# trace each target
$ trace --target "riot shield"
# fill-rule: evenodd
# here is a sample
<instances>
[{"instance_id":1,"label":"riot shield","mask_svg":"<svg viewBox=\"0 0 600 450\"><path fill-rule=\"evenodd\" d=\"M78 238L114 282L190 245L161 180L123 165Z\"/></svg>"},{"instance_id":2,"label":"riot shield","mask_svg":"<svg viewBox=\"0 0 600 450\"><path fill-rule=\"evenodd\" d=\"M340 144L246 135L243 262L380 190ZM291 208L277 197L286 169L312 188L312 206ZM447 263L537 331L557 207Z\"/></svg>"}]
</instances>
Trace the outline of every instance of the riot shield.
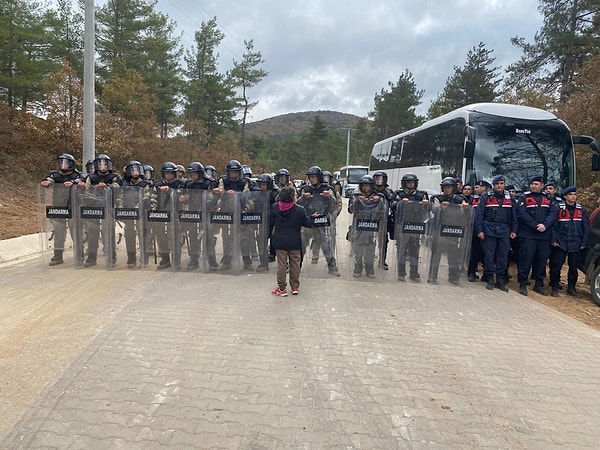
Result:
<instances>
[{"instance_id":1,"label":"riot shield","mask_svg":"<svg viewBox=\"0 0 600 450\"><path fill-rule=\"evenodd\" d=\"M365 276L369 279L383 280L385 272L383 268L387 228L387 205L384 199L377 197L376 202L373 197L362 200L356 197L353 201L352 223L348 234L351 250L350 260L347 266L353 277L358 278Z\"/></svg>"},{"instance_id":2,"label":"riot shield","mask_svg":"<svg viewBox=\"0 0 600 450\"><path fill-rule=\"evenodd\" d=\"M126 264L128 268L144 267L145 265L148 242L147 214L148 204L148 187L126 186L121 186L117 188L113 188L113 192L115 207L114 212L117 260L118 261Z\"/></svg>"},{"instance_id":3,"label":"riot shield","mask_svg":"<svg viewBox=\"0 0 600 450\"><path fill-rule=\"evenodd\" d=\"M173 218L177 208L174 204L178 201L179 191L169 188L161 191L160 187L154 187L153 190L156 201L155 206L147 211L146 217L149 236L149 248L147 252L154 255L153 262L158 264L156 268L160 270L165 270L171 268L177 269L176 251L172 252L176 234L173 224L174 220ZM148 262L152 262L148 257Z\"/></svg>"},{"instance_id":4,"label":"riot shield","mask_svg":"<svg viewBox=\"0 0 600 450\"><path fill-rule=\"evenodd\" d=\"M472 231L473 207L456 204L432 204L431 210L432 214L432 221L429 234L430 256L427 269L428 283L438 283L438 275L443 276L447 273L448 282L459 286L461 277L466 276L466 269L468 265L468 258L470 250Z\"/></svg>"},{"instance_id":5,"label":"riot shield","mask_svg":"<svg viewBox=\"0 0 600 450\"><path fill-rule=\"evenodd\" d=\"M47 187L38 185L38 215L40 227L40 255L44 266L53 266L64 263L73 263L73 253L74 249L73 238L73 222L72 195L73 187L67 187L63 184L53 184Z\"/></svg>"},{"instance_id":6,"label":"riot shield","mask_svg":"<svg viewBox=\"0 0 600 450\"><path fill-rule=\"evenodd\" d=\"M242 256L243 268L249 271L255 270L261 272L268 270L268 256L269 252L268 243L268 215L270 206L269 201L269 193L265 191L251 191L240 194L243 196L240 228L241 238L240 247ZM252 263L252 255L258 255L258 265L255 269Z\"/></svg>"},{"instance_id":7,"label":"riot shield","mask_svg":"<svg viewBox=\"0 0 600 450\"><path fill-rule=\"evenodd\" d=\"M228 274L239 274L241 270L241 238L240 234L241 214L241 207L244 197L242 192L226 192L215 194L211 193L205 196L204 212L205 234L206 249L204 270L217 271Z\"/></svg>"},{"instance_id":8,"label":"riot shield","mask_svg":"<svg viewBox=\"0 0 600 450\"><path fill-rule=\"evenodd\" d=\"M75 222L74 242L75 242L76 265L82 267L92 267L98 265L103 261L105 268L113 268L116 262L115 233L115 226L113 214L113 202L112 189L108 186L103 188L86 185L82 188L78 187L74 190L73 199Z\"/></svg>"},{"instance_id":9,"label":"riot shield","mask_svg":"<svg viewBox=\"0 0 600 450\"><path fill-rule=\"evenodd\" d=\"M302 264L302 269L305 275L309 277L322 277L328 274L339 276L338 265L338 259L336 253L337 247L334 241L336 234L333 230L335 223L331 216L332 212L330 209L330 199L322 195L317 195L308 199L303 203L306 214L313 218L313 228L303 228L302 239L304 260ZM319 263L321 253L326 264L326 269Z\"/></svg>"},{"instance_id":10,"label":"riot shield","mask_svg":"<svg viewBox=\"0 0 600 450\"><path fill-rule=\"evenodd\" d=\"M188 262L183 261L186 270L191 271L196 270L200 268L200 263L204 258L203 253L206 247L203 244L204 235L203 224L203 211L204 197L207 191L200 189L185 189L180 191L178 204L179 206L177 213L174 215L176 223L174 229L179 231L179 238L174 241L174 249L178 244L180 251L179 259L181 260L182 256L188 256Z\"/></svg>"},{"instance_id":11,"label":"riot shield","mask_svg":"<svg viewBox=\"0 0 600 450\"><path fill-rule=\"evenodd\" d=\"M425 203L415 201L401 202L397 204L395 219L396 260L395 262L398 281L405 281L406 277L415 282L421 282L421 275L425 276L427 263L430 259L431 248L427 244L426 238L429 234L430 218L430 213L429 202Z\"/></svg>"}]
</instances>

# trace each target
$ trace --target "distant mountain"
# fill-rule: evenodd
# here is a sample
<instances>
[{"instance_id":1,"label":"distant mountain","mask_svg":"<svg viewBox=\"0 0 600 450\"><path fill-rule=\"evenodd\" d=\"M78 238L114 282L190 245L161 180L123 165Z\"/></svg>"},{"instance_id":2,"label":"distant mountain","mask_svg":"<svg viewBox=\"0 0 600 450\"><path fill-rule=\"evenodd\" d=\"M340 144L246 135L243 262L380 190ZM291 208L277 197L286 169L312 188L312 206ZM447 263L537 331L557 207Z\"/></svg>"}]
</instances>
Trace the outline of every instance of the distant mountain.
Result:
<instances>
[{"instance_id":1,"label":"distant mountain","mask_svg":"<svg viewBox=\"0 0 600 450\"><path fill-rule=\"evenodd\" d=\"M360 117L355 115L333 111L309 111L305 112L290 113L281 115L255 122L246 123L246 132L250 134L273 137L283 137L301 134L309 130L313 123L315 116L319 116L322 121L331 129L354 128Z\"/></svg>"}]
</instances>

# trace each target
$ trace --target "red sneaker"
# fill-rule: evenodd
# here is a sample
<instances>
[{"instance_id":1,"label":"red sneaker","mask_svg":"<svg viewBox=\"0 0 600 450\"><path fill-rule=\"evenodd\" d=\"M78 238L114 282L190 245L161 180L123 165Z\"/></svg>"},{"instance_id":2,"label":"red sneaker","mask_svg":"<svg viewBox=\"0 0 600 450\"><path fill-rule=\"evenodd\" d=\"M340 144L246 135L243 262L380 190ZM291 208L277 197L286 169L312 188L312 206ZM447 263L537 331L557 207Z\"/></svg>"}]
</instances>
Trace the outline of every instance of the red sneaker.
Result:
<instances>
[{"instance_id":1,"label":"red sneaker","mask_svg":"<svg viewBox=\"0 0 600 450\"><path fill-rule=\"evenodd\" d=\"M286 297L287 296L287 292L286 289L281 289L278 287L277 287L271 291L273 295L278 295L282 297Z\"/></svg>"},{"instance_id":2,"label":"red sneaker","mask_svg":"<svg viewBox=\"0 0 600 450\"><path fill-rule=\"evenodd\" d=\"M298 295L299 293L299 289L297 288L293 288L292 291L292 295Z\"/></svg>"}]
</instances>

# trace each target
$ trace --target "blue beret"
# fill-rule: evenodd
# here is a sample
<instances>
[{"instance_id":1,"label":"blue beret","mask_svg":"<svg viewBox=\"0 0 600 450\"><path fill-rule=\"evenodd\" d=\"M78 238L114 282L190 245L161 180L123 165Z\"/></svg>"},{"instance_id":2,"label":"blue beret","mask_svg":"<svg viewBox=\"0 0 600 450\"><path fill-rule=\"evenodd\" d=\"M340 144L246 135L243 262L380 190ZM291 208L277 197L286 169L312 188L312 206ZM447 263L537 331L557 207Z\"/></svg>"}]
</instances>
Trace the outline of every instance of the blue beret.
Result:
<instances>
[{"instance_id":1,"label":"blue beret","mask_svg":"<svg viewBox=\"0 0 600 450\"><path fill-rule=\"evenodd\" d=\"M534 176L530 178L529 183L531 184L533 182L543 182L543 180L542 176Z\"/></svg>"},{"instance_id":2,"label":"blue beret","mask_svg":"<svg viewBox=\"0 0 600 450\"><path fill-rule=\"evenodd\" d=\"M463 180L460 178L454 178L454 181L457 183L463 183Z\"/></svg>"},{"instance_id":3,"label":"blue beret","mask_svg":"<svg viewBox=\"0 0 600 450\"><path fill-rule=\"evenodd\" d=\"M484 180L480 180L475 183L475 186L482 186L487 188L491 188L491 187L490 183Z\"/></svg>"},{"instance_id":4,"label":"blue beret","mask_svg":"<svg viewBox=\"0 0 600 450\"><path fill-rule=\"evenodd\" d=\"M463 186L463 188L466 187L472 187L471 183L465 183Z\"/></svg>"},{"instance_id":5,"label":"blue beret","mask_svg":"<svg viewBox=\"0 0 600 450\"><path fill-rule=\"evenodd\" d=\"M556 183L553 181L548 181L548 182L544 184L544 188L549 187L547 186L551 186L556 187Z\"/></svg>"},{"instance_id":6,"label":"blue beret","mask_svg":"<svg viewBox=\"0 0 600 450\"><path fill-rule=\"evenodd\" d=\"M506 190L511 190L515 189L515 186L512 184L507 185L505 186Z\"/></svg>"},{"instance_id":7,"label":"blue beret","mask_svg":"<svg viewBox=\"0 0 600 450\"><path fill-rule=\"evenodd\" d=\"M492 180L492 184L495 184L500 182L505 181L505 177L502 175L495 175Z\"/></svg>"},{"instance_id":8,"label":"blue beret","mask_svg":"<svg viewBox=\"0 0 600 450\"><path fill-rule=\"evenodd\" d=\"M570 187L566 187L562 192L562 195L566 195L571 193L576 192L576 187L574 186L568 186Z\"/></svg>"}]
</instances>

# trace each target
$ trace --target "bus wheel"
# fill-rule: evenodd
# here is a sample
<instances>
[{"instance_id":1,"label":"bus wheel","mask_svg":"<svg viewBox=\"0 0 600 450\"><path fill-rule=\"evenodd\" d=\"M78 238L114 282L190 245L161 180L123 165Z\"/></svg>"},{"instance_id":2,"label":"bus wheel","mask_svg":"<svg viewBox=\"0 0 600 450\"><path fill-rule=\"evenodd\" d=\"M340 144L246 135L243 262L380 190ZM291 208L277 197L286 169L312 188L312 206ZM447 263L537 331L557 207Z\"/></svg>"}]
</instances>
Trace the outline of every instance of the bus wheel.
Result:
<instances>
[{"instance_id":1,"label":"bus wheel","mask_svg":"<svg viewBox=\"0 0 600 450\"><path fill-rule=\"evenodd\" d=\"M599 307L600 305L600 264L595 268L590 280L590 291L592 299Z\"/></svg>"}]
</instances>

